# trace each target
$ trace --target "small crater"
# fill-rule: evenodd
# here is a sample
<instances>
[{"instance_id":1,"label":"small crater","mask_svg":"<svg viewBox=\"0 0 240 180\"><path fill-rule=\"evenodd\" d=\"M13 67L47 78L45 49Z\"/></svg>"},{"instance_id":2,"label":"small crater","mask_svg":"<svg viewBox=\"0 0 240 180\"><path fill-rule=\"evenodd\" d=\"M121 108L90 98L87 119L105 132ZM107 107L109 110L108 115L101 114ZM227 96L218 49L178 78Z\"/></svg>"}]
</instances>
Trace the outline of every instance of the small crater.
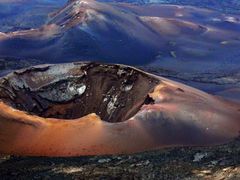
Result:
<instances>
[{"instance_id":1,"label":"small crater","mask_svg":"<svg viewBox=\"0 0 240 180\"><path fill-rule=\"evenodd\" d=\"M180 92L185 92L183 89L179 88L175 89Z\"/></svg>"}]
</instances>

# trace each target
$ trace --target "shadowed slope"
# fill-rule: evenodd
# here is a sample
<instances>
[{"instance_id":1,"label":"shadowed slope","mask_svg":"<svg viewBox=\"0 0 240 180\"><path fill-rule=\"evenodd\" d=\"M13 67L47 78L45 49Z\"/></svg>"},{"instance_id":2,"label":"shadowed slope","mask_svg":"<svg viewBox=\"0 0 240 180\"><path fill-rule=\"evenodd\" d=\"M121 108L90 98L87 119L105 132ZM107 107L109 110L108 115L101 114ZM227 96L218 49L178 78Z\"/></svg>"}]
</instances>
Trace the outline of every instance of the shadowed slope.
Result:
<instances>
[{"instance_id":1,"label":"shadowed slope","mask_svg":"<svg viewBox=\"0 0 240 180\"><path fill-rule=\"evenodd\" d=\"M240 67L237 58L239 55L238 47L240 43L239 38L240 23L238 15L227 15L213 11L199 8L167 5L137 5L113 3L113 4L102 3L91 0L86 0L82 1L74 1L70 2L64 7L51 15L48 23L43 28L20 32L20 31L0 35L0 56L9 56L48 59L53 62L66 61L79 58L92 60L95 59L103 59L108 62L118 62L132 64L146 64L159 59L158 65L162 67L172 68L177 67L182 70L187 71L191 71L190 65L195 66L198 71L207 67L211 69L217 69L222 68L222 64L228 64L229 68Z\"/></svg>"}]
</instances>

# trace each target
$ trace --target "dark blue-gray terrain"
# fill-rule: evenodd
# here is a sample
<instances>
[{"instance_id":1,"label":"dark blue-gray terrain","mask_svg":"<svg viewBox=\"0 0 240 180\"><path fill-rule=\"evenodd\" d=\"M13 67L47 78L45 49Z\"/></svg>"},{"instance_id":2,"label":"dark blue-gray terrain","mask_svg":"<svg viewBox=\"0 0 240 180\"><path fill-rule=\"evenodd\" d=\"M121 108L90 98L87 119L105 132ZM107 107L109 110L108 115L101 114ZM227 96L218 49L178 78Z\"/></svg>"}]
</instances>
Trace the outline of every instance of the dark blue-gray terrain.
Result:
<instances>
[{"instance_id":1,"label":"dark blue-gray terrain","mask_svg":"<svg viewBox=\"0 0 240 180\"><path fill-rule=\"evenodd\" d=\"M14 1L0 0L0 26L1 24L0 31L2 32L6 32L19 30L23 30L32 28L36 28L44 24L48 18L48 14L56 10L64 5L65 1L61 0L60 1L54 0L47 0L37 1L39 0Z\"/></svg>"},{"instance_id":2,"label":"dark blue-gray terrain","mask_svg":"<svg viewBox=\"0 0 240 180\"><path fill-rule=\"evenodd\" d=\"M0 32L0 58L5 59L21 59L46 63L55 63L84 60L130 64L140 66L144 69L191 85L211 93L235 100L240 98L239 84L240 54L239 48L240 42L240 16L236 13L238 8L238 1L140 1L129 2L123 1L100 2L91 0L54 1L20 0L7 1L1 0L0 5Z\"/></svg>"},{"instance_id":3,"label":"dark blue-gray terrain","mask_svg":"<svg viewBox=\"0 0 240 180\"><path fill-rule=\"evenodd\" d=\"M123 2L127 3L144 4L154 3L169 4L188 5L206 8L212 9L220 11L227 13L234 13L239 14L240 10L240 1L238 0L193 0L195 1L191 0L101 0L99 1L106 2Z\"/></svg>"}]
</instances>

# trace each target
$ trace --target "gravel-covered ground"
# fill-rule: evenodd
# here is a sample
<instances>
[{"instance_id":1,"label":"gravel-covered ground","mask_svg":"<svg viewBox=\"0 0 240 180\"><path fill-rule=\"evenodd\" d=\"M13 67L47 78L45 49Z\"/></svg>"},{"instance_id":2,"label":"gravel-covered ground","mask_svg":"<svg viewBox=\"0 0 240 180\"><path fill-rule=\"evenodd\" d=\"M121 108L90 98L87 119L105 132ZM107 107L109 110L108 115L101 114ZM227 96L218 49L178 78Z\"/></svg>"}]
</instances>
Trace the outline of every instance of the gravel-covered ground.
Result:
<instances>
[{"instance_id":1,"label":"gravel-covered ground","mask_svg":"<svg viewBox=\"0 0 240 180\"><path fill-rule=\"evenodd\" d=\"M99 156L87 157L65 158L48 158L38 157L34 158L30 157L13 157L7 156L0 158L0 175L1 179L210 179L208 180L217 179L240 179L240 140L235 141L225 145L212 147L176 148L167 149L130 155L112 156Z\"/></svg>"}]
</instances>

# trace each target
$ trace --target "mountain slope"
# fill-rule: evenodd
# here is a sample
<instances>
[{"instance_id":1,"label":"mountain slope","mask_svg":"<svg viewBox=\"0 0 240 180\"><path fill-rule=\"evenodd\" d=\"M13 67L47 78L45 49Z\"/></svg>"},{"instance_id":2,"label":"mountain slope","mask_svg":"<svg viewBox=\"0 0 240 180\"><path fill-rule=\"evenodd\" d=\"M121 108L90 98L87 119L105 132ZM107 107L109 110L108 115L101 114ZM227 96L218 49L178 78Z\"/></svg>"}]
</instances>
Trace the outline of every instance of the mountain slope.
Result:
<instances>
[{"instance_id":1,"label":"mountain slope","mask_svg":"<svg viewBox=\"0 0 240 180\"><path fill-rule=\"evenodd\" d=\"M76 0L70 2L61 9L51 15L47 24L45 24L42 28L3 34L0 35L0 56L11 56L33 58L54 62L65 61L69 61L75 59L102 60L106 62L118 62L130 64L147 64L154 61L160 63L163 67L183 70L188 71L196 70L197 71L216 69L222 69L227 65L231 70L240 66L237 60L239 53L237 46L240 44L239 37L240 23L238 15L232 16L226 15L213 11L191 7L187 7L168 5L137 5L113 3L103 3L92 0L86 0L82 1ZM189 64L196 67L195 69L191 68Z\"/></svg>"}]
</instances>

